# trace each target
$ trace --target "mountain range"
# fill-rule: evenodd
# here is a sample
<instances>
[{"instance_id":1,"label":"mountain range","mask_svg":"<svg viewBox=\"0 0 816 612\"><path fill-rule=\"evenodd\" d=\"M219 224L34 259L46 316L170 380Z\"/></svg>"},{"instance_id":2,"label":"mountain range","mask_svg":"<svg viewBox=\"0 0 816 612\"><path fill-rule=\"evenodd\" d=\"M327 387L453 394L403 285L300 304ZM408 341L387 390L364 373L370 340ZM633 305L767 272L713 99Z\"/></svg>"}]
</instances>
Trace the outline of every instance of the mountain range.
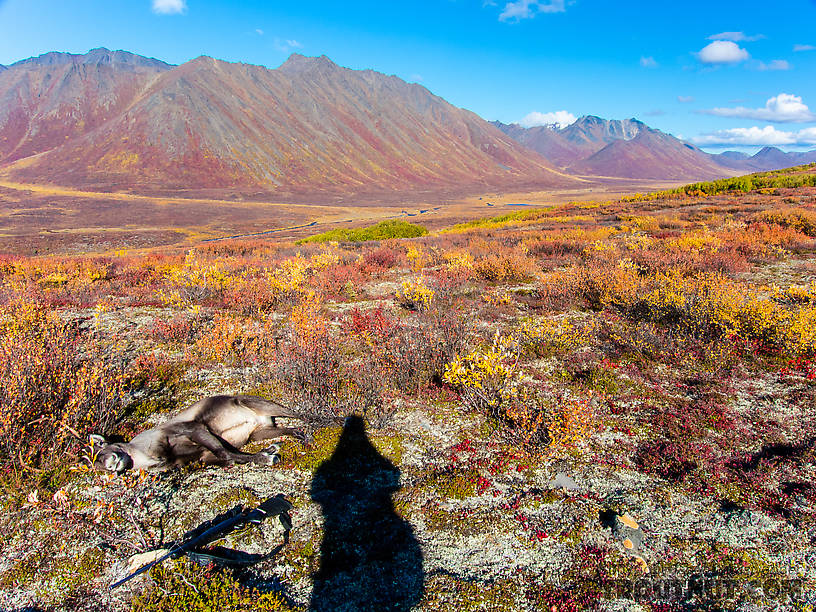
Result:
<instances>
[{"instance_id":1,"label":"mountain range","mask_svg":"<svg viewBox=\"0 0 816 612\"><path fill-rule=\"evenodd\" d=\"M322 192L345 193L390 190L500 187L533 184L559 187L577 184L578 180L553 169L546 161L473 113L453 106L421 86L369 70L350 70L338 66L325 57L310 58L294 54L278 69L219 61L203 56L176 67L124 52L98 49L85 55L49 54L14 64L0 74L0 162L9 176L22 181L45 182L103 190L129 188L151 191L225 188L286 194Z\"/></svg>"},{"instance_id":2,"label":"mountain range","mask_svg":"<svg viewBox=\"0 0 816 612\"><path fill-rule=\"evenodd\" d=\"M710 179L725 176L729 171L750 172L773 170L816 161L816 151L800 153L786 153L775 147L766 147L753 156L733 151L710 155L691 144L648 126L637 119L607 120L594 116L584 116L566 127L548 126L523 127L517 124L504 124L495 120L494 125L521 143L539 153L569 174L649 179Z\"/></svg>"},{"instance_id":3,"label":"mountain range","mask_svg":"<svg viewBox=\"0 0 816 612\"><path fill-rule=\"evenodd\" d=\"M83 55L51 52L0 68L0 172L13 180L101 190L136 190L146 193L192 192L225 188L248 194L273 194L284 196L380 193L404 190L458 192L500 188L560 188L584 186L587 177L614 177L682 180L700 180L810 161L816 154L789 154L771 148L749 158L733 152L714 156L634 119L611 121L587 115L566 128L518 126L486 121L471 112L451 105L422 86L370 70L346 70L325 57L293 55L277 69L222 61L203 56L177 66L123 51L95 49Z\"/></svg>"}]
</instances>

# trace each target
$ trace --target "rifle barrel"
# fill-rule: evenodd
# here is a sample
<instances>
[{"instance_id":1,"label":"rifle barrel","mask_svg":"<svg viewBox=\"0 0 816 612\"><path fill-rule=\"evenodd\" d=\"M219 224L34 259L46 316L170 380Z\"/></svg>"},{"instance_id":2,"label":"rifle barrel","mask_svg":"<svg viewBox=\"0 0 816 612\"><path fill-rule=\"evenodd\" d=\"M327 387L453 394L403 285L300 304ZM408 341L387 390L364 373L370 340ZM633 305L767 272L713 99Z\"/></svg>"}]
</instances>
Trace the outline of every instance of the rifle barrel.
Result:
<instances>
[{"instance_id":1,"label":"rifle barrel","mask_svg":"<svg viewBox=\"0 0 816 612\"><path fill-rule=\"evenodd\" d=\"M187 549L193 548L202 542L206 542L210 538L214 539L217 534L223 531L231 529L235 524L249 520L251 515L256 511L244 512L229 518L211 527L195 538L182 542L173 548L164 555L140 568L129 575L110 586L108 590L113 590L137 576L141 574L167 559L175 556Z\"/></svg>"},{"instance_id":2,"label":"rifle barrel","mask_svg":"<svg viewBox=\"0 0 816 612\"><path fill-rule=\"evenodd\" d=\"M292 508L292 504L280 493L254 509L244 509L207 529L195 537L182 542L174 547L161 557L143 566L110 586L109 590L115 589L167 559L178 555L187 549L193 548L203 543L207 543L229 533L236 524L249 522L255 520L260 522L274 513L280 516Z\"/></svg>"}]
</instances>

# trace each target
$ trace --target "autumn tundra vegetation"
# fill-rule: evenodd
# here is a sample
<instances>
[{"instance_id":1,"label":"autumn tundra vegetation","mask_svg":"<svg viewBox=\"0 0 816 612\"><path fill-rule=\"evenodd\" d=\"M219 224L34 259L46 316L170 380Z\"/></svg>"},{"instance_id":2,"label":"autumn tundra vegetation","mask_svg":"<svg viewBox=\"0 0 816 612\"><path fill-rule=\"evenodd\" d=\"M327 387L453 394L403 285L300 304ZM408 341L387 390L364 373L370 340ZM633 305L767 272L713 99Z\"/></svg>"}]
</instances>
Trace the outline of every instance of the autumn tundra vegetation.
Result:
<instances>
[{"instance_id":1,"label":"autumn tundra vegetation","mask_svg":"<svg viewBox=\"0 0 816 612\"><path fill-rule=\"evenodd\" d=\"M732 609L747 604L804 610L816 586L813 559L816 368L816 164L609 201L571 202L462 223L434 233L404 221L361 230L335 231L297 244L265 239L205 242L188 250L45 257L4 256L0 262L0 476L4 494L0 606L82 609L87 605L140 610L296 610L307 606L322 533L308 485L312 473L332 454L341 430L334 416L364 415L372 443L402 474L393 509L412 526L424 556L424 585L418 610L561 610L606 609L622 599L651 610ZM294 407L317 423L308 442L286 441L281 465L192 469L114 477L89 470L89 433L132 436L200 398L222 392L259 394ZM283 490L295 503L293 536L282 554L245 573L169 561L113 598L104 591L128 556L150 549L227 507ZM667 594L655 590L660 582L700 586Z\"/></svg>"}]
</instances>

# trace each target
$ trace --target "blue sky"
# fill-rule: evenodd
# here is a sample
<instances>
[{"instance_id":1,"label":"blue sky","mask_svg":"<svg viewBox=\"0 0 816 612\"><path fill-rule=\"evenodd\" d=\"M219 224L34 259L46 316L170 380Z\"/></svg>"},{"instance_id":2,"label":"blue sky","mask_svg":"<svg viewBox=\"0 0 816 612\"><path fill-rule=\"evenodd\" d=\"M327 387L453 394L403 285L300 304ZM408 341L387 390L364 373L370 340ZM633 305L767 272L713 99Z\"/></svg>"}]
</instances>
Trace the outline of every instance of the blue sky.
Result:
<instances>
[{"instance_id":1,"label":"blue sky","mask_svg":"<svg viewBox=\"0 0 816 612\"><path fill-rule=\"evenodd\" d=\"M81 53L98 46L131 51L178 64L203 54L221 59L277 67L293 52L327 56L342 66L373 69L420 83L457 106L468 108L489 120L538 122L563 121L588 113L614 119L633 117L712 150L773 144L788 150L808 150L816 147L816 0L643 2L611 2L607 0L365 0L292 2L287 0L0 0L0 65L53 50Z\"/></svg>"}]
</instances>

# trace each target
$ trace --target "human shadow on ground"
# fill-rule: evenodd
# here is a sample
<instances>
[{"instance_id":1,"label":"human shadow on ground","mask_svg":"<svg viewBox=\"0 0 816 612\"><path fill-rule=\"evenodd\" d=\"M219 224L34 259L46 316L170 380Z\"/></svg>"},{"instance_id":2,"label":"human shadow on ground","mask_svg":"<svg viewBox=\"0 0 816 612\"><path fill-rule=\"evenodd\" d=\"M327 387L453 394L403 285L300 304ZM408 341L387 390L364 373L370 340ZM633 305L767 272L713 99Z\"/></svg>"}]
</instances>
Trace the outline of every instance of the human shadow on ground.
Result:
<instances>
[{"instance_id":1,"label":"human shadow on ground","mask_svg":"<svg viewBox=\"0 0 816 612\"><path fill-rule=\"evenodd\" d=\"M422 552L410 525L395 512L391 496L399 489L400 470L378 452L366 435L363 418L354 416L348 418L334 453L316 470L310 492L311 498L321 506L324 518L324 529L319 570L314 577L314 585L309 610L314 612L359 611L407 611L417 604L423 595L424 577Z\"/></svg>"}]
</instances>

